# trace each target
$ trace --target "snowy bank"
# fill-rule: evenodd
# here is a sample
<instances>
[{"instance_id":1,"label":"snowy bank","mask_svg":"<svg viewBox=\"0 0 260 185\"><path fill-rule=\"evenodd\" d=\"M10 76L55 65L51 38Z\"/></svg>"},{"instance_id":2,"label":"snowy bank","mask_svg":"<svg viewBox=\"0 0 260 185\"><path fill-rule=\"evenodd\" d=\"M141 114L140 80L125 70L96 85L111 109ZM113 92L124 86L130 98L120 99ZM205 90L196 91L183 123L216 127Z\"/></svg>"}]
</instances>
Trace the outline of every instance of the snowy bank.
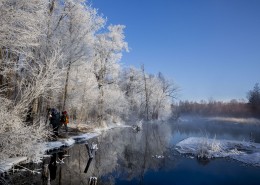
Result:
<instances>
[{"instance_id":1,"label":"snowy bank","mask_svg":"<svg viewBox=\"0 0 260 185\"><path fill-rule=\"evenodd\" d=\"M97 133L88 133L77 136L74 136L70 138L66 139L61 139L57 141L53 141L44 143L46 152L59 149L63 147L69 147L76 143L82 142L95 137L101 134L99 131L99 133L95 132ZM27 160L27 157L18 157L14 158L10 158L2 161L0 161L0 173L6 172L10 170L14 166Z\"/></svg>"},{"instance_id":2,"label":"snowy bank","mask_svg":"<svg viewBox=\"0 0 260 185\"><path fill-rule=\"evenodd\" d=\"M11 168L12 170L12 167L18 164L27 160L27 158L25 157L18 157L14 158L9 158L5 160L0 162L0 174L4 172L9 171Z\"/></svg>"},{"instance_id":3,"label":"snowy bank","mask_svg":"<svg viewBox=\"0 0 260 185\"><path fill-rule=\"evenodd\" d=\"M93 129L93 132L87 133L77 136L70 137L72 138L72 139L76 141L76 143L79 143L84 142L90 139L98 136L101 135L102 132L107 131L111 129L118 128L130 128L131 126L124 125L110 124L110 125L103 128L99 128Z\"/></svg>"},{"instance_id":4,"label":"snowy bank","mask_svg":"<svg viewBox=\"0 0 260 185\"><path fill-rule=\"evenodd\" d=\"M104 128L102 128L94 129L94 131L89 133L85 133L81 135L75 136L65 139L60 139L57 141L45 142L44 145L44 149L46 152L59 149L63 147L69 147L76 143L81 143L86 141L90 139L98 136L101 135L102 132L105 131L115 128L119 128L130 127L130 126L114 124L112 124ZM14 166L22 162L24 162L28 159L25 157L18 157L16 158L10 158L6 160L2 161L0 159L0 173L2 173L10 170Z\"/></svg>"},{"instance_id":5,"label":"snowy bank","mask_svg":"<svg viewBox=\"0 0 260 185\"><path fill-rule=\"evenodd\" d=\"M93 133L88 133L77 136L70 137L74 140L75 140L76 144L77 143L83 142L95 137L99 136L101 133L102 132L91 132Z\"/></svg>"},{"instance_id":6,"label":"snowy bank","mask_svg":"<svg viewBox=\"0 0 260 185\"><path fill-rule=\"evenodd\" d=\"M130 126L118 125L110 125L110 126L103 128L94 129L94 131L92 132L81 134L82 135L73 136L67 139L61 139L57 141L47 142L45 145L46 151L58 149L62 147L67 147L71 146L75 143L81 143L86 141L90 139L98 136L101 135L102 131L106 131L114 128L123 127L128 127Z\"/></svg>"},{"instance_id":7,"label":"snowy bank","mask_svg":"<svg viewBox=\"0 0 260 185\"><path fill-rule=\"evenodd\" d=\"M202 137L190 137L176 144L176 149L179 153L184 154L191 154L196 156L199 158L208 158L227 157L252 165L256 166L260 166L260 144L258 143L246 142L241 141L225 140L210 139Z\"/></svg>"},{"instance_id":8,"label":"snowy bank","mask_svg":"<svg viewBox=\"0 0 260 185\"><path fill-rule=\"evenodd\" d=\"M64 139L57 141L46 142L45 145L45 151L47 151L61 148L62 147L68 147L74 144L75 142L76 141L71 138L67 138L69 139Z\"/></svg>"}]
</instances>

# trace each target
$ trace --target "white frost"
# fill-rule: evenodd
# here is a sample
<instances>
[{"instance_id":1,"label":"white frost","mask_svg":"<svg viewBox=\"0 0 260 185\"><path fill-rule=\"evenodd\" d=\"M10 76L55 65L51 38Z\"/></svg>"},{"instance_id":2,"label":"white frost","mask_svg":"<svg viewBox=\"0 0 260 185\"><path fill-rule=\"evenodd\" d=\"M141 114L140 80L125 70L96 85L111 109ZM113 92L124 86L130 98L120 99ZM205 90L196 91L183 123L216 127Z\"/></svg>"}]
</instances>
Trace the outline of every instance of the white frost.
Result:
<instances>
[{"instance_id":1,"label":"white frost","mask_svg":"<svg viewBox=\"0 0 260 185\"><path fill-rule=\"evenodd\" d=\"M13 166L27 160L27 158L25 157L15 157L17 158L11 158L5 159L5 160L0 162L0 173L2 173L11 169L12 169Z\"/></svg>"},{"instance_id":2,"label":"white frost","mask_svg":"<svg viewBox=\"0 0 260 185\"><path fill-rule=\"evenodd\" d=\"M60 148L61 147L68 147L74 144L75 142L75 140L71 138L67 139L61 140L58 141L48 142L46 144L46 151Z\"/></svg>"},{"instance_id":3,"label":"white frost","mask_svg":"<svg viewBox=\"0 0 260 185\"><path fill-rule=\"evenodd\" d=\"M236 160L252 165L256 166L260 166L260 144L258 143L247 142L241 141L225 140L221 140L211 139L200 137L190 137L176 144L176 149L179 153L186 154L191 154L196 156L199 158L208 158L225 157L229 157Z\"/></svg>"}]
</instances>

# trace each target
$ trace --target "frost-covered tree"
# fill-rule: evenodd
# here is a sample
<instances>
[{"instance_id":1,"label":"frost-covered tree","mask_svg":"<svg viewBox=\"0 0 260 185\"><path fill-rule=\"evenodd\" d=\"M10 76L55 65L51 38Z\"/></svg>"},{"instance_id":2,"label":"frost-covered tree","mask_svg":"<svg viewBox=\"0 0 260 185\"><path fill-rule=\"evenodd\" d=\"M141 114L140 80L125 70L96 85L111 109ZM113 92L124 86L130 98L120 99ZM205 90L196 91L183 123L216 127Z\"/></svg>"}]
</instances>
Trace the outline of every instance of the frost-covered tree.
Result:
<instances>
[{"instance_id":1,"label":"frost-covered tree","mask_svg":"<svg viewBox=\"0 0 260 185\"><path fill-rule=\"evenodd\" d=\"M14 107L13 102L8 100L4 98L0 98L1 109L0 110L0 118L1 116L0 123L1 127L0 128L0 161L4 160L11 157L26 156L29 160L38 161L43 153L44 149L43 144L39 143L39 139L46 137L47 133L44 127L42 122L36 125L29 125L31 126L25 124L23 118L20 114L19 108Z\"/></svg>"},{"instance_id":2,"label":"frost-covered tree","mask_svg":"<svg viewBox=\"0 0 260 185\"><path fill-rule=\"evenodd\" d=\"M67 102L69 110L72 112L76 113L77 123L81 122L85 123L87 121L93 121L96 119L97 111L97 107L98 93L99 93L95 76L92 72L92 66L91 64L86 62L82 62L77 66L73 65L71 72L70 84L68 87L68 91L70 92L69 97Z\"/></svg>"},{"instance_id":3,"label":"frost-covered tree","mask_svg":"<svg viewBox=\"0 0 260 185\"><path fill-rule=\"evenodd\" d=\"M128 117L129 109L129 105L124 93L116 83L110 85L106 85L104 88L104 112L110 117L112 122L118 122L117 120L121 118L126 118Z\"/></svg>"},{"instance_id":4,"label":"frost-covered tree","mask_svg":"<svg viewBox=\"0 0 260 185\"><path fill-rule=\"evenodd\" d=\"M77 62L88 61L90 57L90 50L93 45L93 35L104 25L105 21L102 17L98 15L96 10L87 5L84 0L68 0L63 3L63 10L62 14L65 14L63 19L60 24L62 29L61 30L62 34L59 34L60 40L62 44L64 55L64 59L63 61L67 68L65 84L63 102L63 108L66 108L66 104L68 92L68 88L69 80L71 69L73 64Z\"/></svg>"},{"instance_id":5,"label":"frost-covered tree","mask_svg":"<svg viewBox=\"0 0 260 185\"><path fill-rule=\"evenodd\" d=\"M154 120L165 120L171 116L171 111L172 99L176 93L176 86L172 83L167 80L160 74L157 76L152 75L148 75L143 69L137 69L132 67L124 70L121 74L120 86L125 93L127 99L129 103L131 115L131 118L135 118L134 115L138 115L139 119Z\"/></svg>"},{"instance_id":6,"label":"frost-covered tree","mask_svg":"<svg viewBox=\"0 0 260 185\"><path fill-rule=\"evenodd\" d=\"M155 84L151 86L152 90L152 108L152 119L166 119L170 117L172 112L171 108L173 99L176 98L177 89L178 89L176 85L165 78L162 73L159 73L158 76L154 77L152 84Z\"/></svg>"},{"instance_id":7,"label":"frost-covered tree","mask_svg":"<svg viewBox=\"0 0 260 185\"><path fill-rule=\"evenodd\" d=\"M93 65L93 72L96 78L98 86L99 91L98 104L98 122L100 126L103 123L105 107L105 88L107 91L109 85L116 83L119 73L120 68L119 61L121 59L122 53L125 49L127 52L128 48L127 44L124 40L124 36L123 32L124 26L120 25L113 26L109 26L107 32L101 34L97 34L94 42L93 55L92 63Z\"/></svg>"},{"instance_id":8,"label":"frost-covered tree","mask_svg":"<svg viewBox=\"0 0 260 185\"><path fill-rule=\"evenodd\" d=\"M129 108L133 115L140 115L141 105L144 98L143 97L144 88L143 81L142 71L133 67L129 67L131 68L125 68L122 72L121 70L120 81L120 86L126 97L129 103Z\"/></svg>"},{"instance_id":9,"label":"frost-covered tree","mask_svg":"<svg viewBox=\"0 0 260 185\"><path fill-rule=\"evenodd\" d=\"M42 25L44 20L46 7L47 7L47 1L45 0L1 0L0 3L0 10L1 8L0 15L1 19L0 20L0 38L1 58L5 58L7 54L15 54L18 58L20 54L21 55L32 56L33 51L30 49L39 46L39 37L42 33Z\"/></svg>"},{"instance_id":10,"label":"frost-covered tree","mask_svg":"<svg viewBox=\"0 0 260 185\"><path fill-rule=\"evenodd\" d=\"M105 27L105 19L93 8L83 0L0 0L0 113L1 117L0 124L0 160L11 156L27 156L32 160L38 159L40 153L43 152L40 144L48 134L42 125L46 120L47 108L54 107L67 110L71 116L79 122L91 121L98 122L100 127L106 121L114 121L119 118L129 118L129 112L139 118L156 119L164 119L168 116L170 104L169 94L173 93L171 86L162 76L149 75L138 69L130 68L119 75L122 71L120 63L123 51L128 51L128 46L125 40L123 25L117 25ZM33 120L27 118L33 117Z\"/></svg>"},{"instance_id":11,"label":"frost-covered tree","mask_svg":"<svg viewBox=\"0 0 260 185\"><path fill-rule=\"evenodd\" d=\"M43 32L42 29L44 24L45 10L47 5L47 1L35 0L28 1L24 0L19 1L15 0L1 0L0 3L0 86L2 89L5 88L5 96L14 99L15 97L14 89L16 85L16 81L20 81L18 74L22 72L20 69L23 64L29 60L33 60L34 55L34 51L40 46L40 38Z\"/></svg>"},{"instance_id":12,"label":"frost-covered tree","mask_svg":"<svg viewBox=\"0 0 260 185\"><path fill-rule=\"evenodd\" d=\"M41 97L45 97L47 91L52 91L59 88L59 81L62 71L58 71L58 64L61 60L61 54L58 49L49 50L48 55L40 52L45 35L47 5L47 1L34 0L26 1L22 1L13 0L9 1L1 0L0 3L1 26L0 31L0 79L0 104L1 124L0 135L1 139L0 150L0 159L4 159L9 157L26 156L31 160L38 160L39 154L44 151L39 142L45 138L46 132L42 125L43 121L39 117L34 122L29 124L25 122L29 107L39 106L33 102Z\"/></svg>"}]
</instances>

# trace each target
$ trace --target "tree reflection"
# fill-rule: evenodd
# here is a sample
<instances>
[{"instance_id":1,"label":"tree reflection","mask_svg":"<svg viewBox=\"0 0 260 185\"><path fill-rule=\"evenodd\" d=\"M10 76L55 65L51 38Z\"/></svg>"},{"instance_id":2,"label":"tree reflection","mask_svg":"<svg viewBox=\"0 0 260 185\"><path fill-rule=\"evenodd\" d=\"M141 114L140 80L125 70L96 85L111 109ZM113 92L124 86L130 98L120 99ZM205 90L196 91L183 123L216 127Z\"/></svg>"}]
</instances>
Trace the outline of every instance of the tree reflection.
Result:
<instances>
[{"instance_id":1,"label":"tree reflection","mask_svg":"<svg viewBox=\"0 0 260 185\"><path fill-rule=\"evenodd\" d=\"M26 180L30 183L35 182L34 184L71 185L78 184L85 185L89 185L89 181L90 177L97 177L97 185L113 185L120 181L121 182L127 182L133 184L144 184L147 172L163 170L172 170L179 160L177 157L176 151L172 149L173 138L173 134L179 132L184 135L188 135L202 127L206 129L210 134L222 132L225 133L231 125L225 125L221 127L217 127L217 125L212 123L211 128L207 128L207 124L202 122L197 123L191 122L194 124L183 123L173 125L161 123L162 124L144 124L140 132L136 132L131 128L114 129L104 133L98 137L88 141L88 143L97 143L99 148L92 157L84 144L77 144L65 151L61 151L60 153L53 154L51 158L43 166L47 164L50 174L49 173L50 180L42 180L36 176L34 180L31 177ZM233 131L235 134L241 130L243 126L237 125ZM205 166L209 161L205 160L199 160L198 163ZM19 180L17 184L26 184L19 176ZM65 157L67 153L71 157ZM202 134L199 129L199 134ZM250 129L244 131L246 132Z\"/></svg>"},{"instance_id":2,"label":"tree reflection","mask_svg":"<svg viewBox=\"0 0 260 185\"><path fill-rule=\"evenodd\" d=\"M143 184L144 175L148 169L157 170L164 165L168 164L164 162L165 158L161 159L153 157L156 155L164 155L168 149L169 141L171 137L171 129L165 124L159 125L155 124L149 125L144 123L142 130L136 133L131 128L117 129L104 133L99 137L88 141L89 143L93 142L98 143L99 148L93 159L89 156L87 148L83 144L74 146L73 148L69 149L70 157L65 159L63 164L58 166L58 170L59 182L55 180L55 184L80 184L87 185L90 177L97 177L97 184L114 185L117 178L129 181L133 179L139 179L139 184Z\"/></svg>"},{"instance_id":3,"label":"tree reflection","mask_svg":"<svg viewBox=\"0 0 260 185\"><path fill-rule=\"evenodd\" d=\"M69 150L71 157L65 160L65 166L61 169L62 171L61 184L88 184L88 179L91 177L97 177L99 185L114 185L118 180L123 181L135 182L135 184L144 184L145 176L148 170L153 171L172 169L176 164L177 160L171 147L171 141L173 133L177 130L175 125L166 124L160 123L162 124L143 124L142 130L139 132L135 132L132 128L116 129L104 133L97 138L87 141L90 143L94 142L98 144L99 148L94 158L90 160L87 149L84 145L76 145ZM183 125L177 125L179 132L189 134L192 132L196 132L195 125L194 126L182 124ZM201 125L210 133L223 131L218 127L214 124L212 124L212 129L207 128L207 124L200 123L197 127ZM199 163L205 165L209 162L205 160L200 160ZM235 129L233 133L237 133ZM198 134L202 134L200 130Z\"/></svg>"},{"instance_id":4,"label":"tree reflection","mask_svg":"<svg viewBox=\"0 0 260 185\"><path fill-rule=\"evenodd\" d=\"M49 166L48 169L49 167L50 176L50 180L55 180L56 178L57 165L56 160L56 156L57 156L55 152L51 157L50 164L49 162Z\"/></svg>"},{"instance_id":5,"label":"tree reflection","mask_svg":"<svg viewBox=\"0 0 260 185\"><path fill-rule=\"evenodd\" d=\"M92 160L93 160L93 158L89 158L89 159L85 168L84 173L87 173L88 170Z\"/></svg>"},{"instance_id":6,"label":"tree reflection","mask_svg":"<svg viewBox=\"0 0 260 185\"><path fill-rule=\"evenodd\" d=\"M172 131L171 127L166 124L143 124L143 129L139 132L135 132L132 128L114 129L104 133L97 138L89 140L88 143L97 143L99 148L92 159L89 154L87 149L84 144L77 144L65 151L61 151L60 153L53 154L51 158L46 162L45 167L47 164L49 171L49 182L46 178L35 184L40 184L45 185L49 184L56 185L56 184L63 185L75 185L73 184L89 185L89 181L90 177L97 177L97 185L114 185L119 179L125 181L133 181L143 185L145 174L148 170L158 171L161 167L167 169L167 166L174 165L172 159L169 163L169 148ZM165 156L160 159L154 156ZM71 157L63 157L68 155Z\"/></svg>"}]
</instances>

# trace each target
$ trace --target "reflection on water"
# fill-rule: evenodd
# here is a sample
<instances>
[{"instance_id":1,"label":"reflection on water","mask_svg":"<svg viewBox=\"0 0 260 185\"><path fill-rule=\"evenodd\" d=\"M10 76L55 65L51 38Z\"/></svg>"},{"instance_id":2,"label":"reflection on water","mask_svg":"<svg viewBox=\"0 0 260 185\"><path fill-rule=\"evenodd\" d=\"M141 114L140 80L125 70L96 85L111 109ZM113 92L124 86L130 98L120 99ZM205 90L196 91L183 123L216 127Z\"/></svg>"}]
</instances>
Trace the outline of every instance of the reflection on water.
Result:
<instances>
[{"instance_id":1,"label":"reflection on water","mask_svg":"<svg viewBox=\"0 0 260 185\"><path fill-rule=\"evenodd\" d=\"M94 158L89 158L85 169L84 172L85 173L87 173L90 165L93 159Z\"/></svg>"},{"instance_id":2,"label":"reflection on water","mask_svg":"<svg viewBox=\"0 0 260 185\"><path fill-rule=\"evenodd\" d=\"M173 123L145 124L140 132L136 132L130 128L114 129L88 141L88 143L98 143L98 149L94 154L92 158L84 144L73 145L73 147L52 155L50 159L45 161L47 162L50 175L46 177L39 178L36 184L69 185L79 184L86 185L90 184L90 179L96 177L98 185L140 184L168 184L258 184L260 179L260 168L246 166L241 163L225 159L205 160L199 161L179 155L174 149L174 145L181 140L190 136L205 136L212 137L216 136L219 139L225 139L248 140L254 135L254 140L259 143L259 126L253 124L249 126L227 123L218 123L210 121L200 120L196 121L192 120L183 122Z\"/></svg>"},{"instance_id":3,"label":"reflection on water","mask_svg":"<svg viewBox=\"0 0 260 185\"><path fill-rule=\"evenodd\" d=\"M57 167L56 157L56 153L54 153L51 157L51 158L50 162L48 166L50 175L50 177L47 176L47 178L51 180L55 180L56 179Z\"/></svg>"}]
</instances>

